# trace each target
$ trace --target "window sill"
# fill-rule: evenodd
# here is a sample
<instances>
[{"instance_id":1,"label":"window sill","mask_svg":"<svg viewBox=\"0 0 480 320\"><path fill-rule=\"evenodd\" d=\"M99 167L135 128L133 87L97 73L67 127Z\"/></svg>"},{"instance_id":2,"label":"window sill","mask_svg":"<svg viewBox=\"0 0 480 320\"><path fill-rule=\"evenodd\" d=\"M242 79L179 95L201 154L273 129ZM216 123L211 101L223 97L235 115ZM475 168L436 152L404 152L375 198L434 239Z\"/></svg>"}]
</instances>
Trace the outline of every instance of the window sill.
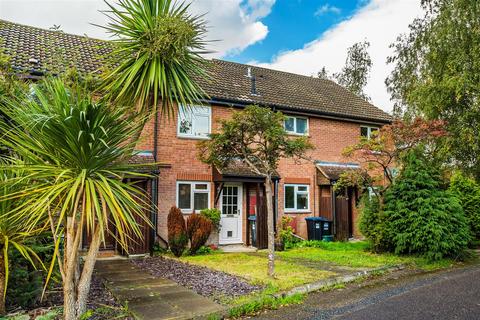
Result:
<instances>
[{"instance_id":1,"label":"window sill","mask_svg":"<svg viewBox=\"0 0 480 320\"><path fill-rule=\"evenodd\" d=\"M297 133L285 131L287 132L287 135L292 136L301 136L310 137L310 135L308 133L304 134Z\"/></svg>"},{"instance_id":2,"label":"window sill","mask_svg":"<svg viewBox=\"0 0 480 320\"><path fill-rule=\"evenodd\" d=\"M310 214L313 213L309 210L299 210L285 209L284 212L286 214Z\"/></svg>"},{"instance_id":3,"label":"window sill","mask_svg":"<svg viewBox=\"0 0 480 320\"><path fill-rule=\"evenodd\" d=\"M190 215L193 214L193 210L191 209L180 209L182 213L182 214L186 215ZM201 210L197 210L196 209L195 214L200 214Z\"/></svg>"},{"instance_id":4,"label":"window sill","mask_svg":"<svg viewBox=\"0 0 480 320\"><path fill-rule=\"evenodd\" d=\"M183 135L181 135L177 134L177 138L181 139L198 140L210 140L210 137L193 136Z\"/></svg>"}]
</instances>

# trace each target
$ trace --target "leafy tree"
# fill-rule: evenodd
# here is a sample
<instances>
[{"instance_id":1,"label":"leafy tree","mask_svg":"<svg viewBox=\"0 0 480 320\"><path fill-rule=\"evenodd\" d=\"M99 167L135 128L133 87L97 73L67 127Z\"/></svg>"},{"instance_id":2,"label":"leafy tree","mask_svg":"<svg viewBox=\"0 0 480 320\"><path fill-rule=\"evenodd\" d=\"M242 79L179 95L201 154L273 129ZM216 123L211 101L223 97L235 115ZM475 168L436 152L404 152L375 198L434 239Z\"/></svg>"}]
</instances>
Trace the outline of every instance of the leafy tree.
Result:
<instances>
[{"instance_id":1,"label":"leafy tree","mask_svg":"<svg viewBox=\"0 0 480 320\"><path fill-rule=\"evenodd\" d=\"M156 111L157 101L161 98L163 110L166 114L171 114L175 104L190 104L203 97L204 93L195 80L195 78L207 77L206 66L206 60L200 55L206 52L204 48L206 43L204 39L206 31L205 23L201 16L194 16L188 13L189 4L167 0L121 0L115 4L107 4L110 10L104 13L109 19L109 23L102 27L114 37L115 47L109 55L113 63L113 69L105 74L103 89L116 102L120 102L125 105L135 104L139 111Z\"/></svg>"},{"instance_id":2,"label":"leafy tree","mask_svg":"<svg viewBox=\"0 0 480 320\"><path fill-rule=\"evenodd\" d=\"M442 120L428 121L421 118L417 118L410 121L404 121L396 120L392 124L384 126L369 139L362 137L358 143L344 149L343 154L346 157L361 164L363 170L350 171L343 175L336 184L336 188L340 188L346 186L360 186L364 188L370 188L374 186L384 185L382 188L373 188L371 189L379 199L381 208L383 201L383 195L392 183L394 182L395 174L399 170L392 170L403 165L402 158L410 151L422 146L424 151L432 158L437 158L440 152L435 148L437 140L446 136L445 125Z\"/></svg>"},{"instance_id":3,"label":"leafy tree","mask_svg":"<svg viewBox=\"0 0 480 320\"><path fill-rule=\"evenodd\" d=\"M25 178L19 175L19 171L15 170L4 170L6 165L15 166L15 163L4 163L0 169L0 315L6 314L5 300L8 284L10 269L9 257L12 253L12 249L18 251L32 266L40 265L44 267L41 260L32 248L32 240L43 232L46 226L44 218L36 221L30 221L27 215L18 216L15 211L23 205L21 199L6 199L10 194L20 192L27 187Z\"/></svg>"},{"instance_id":4,"label":"leafy tree","mask_svg":"<svg viewBox=\"0 0 480 320\"><path fill-rule=\"evenodd\" d=\"M337 82L352 92L368 101L371 98L363 91L368 81L370 71L372 66L372 62L368 50L370 43L366 41L356 43L348 49L345 65L340 73L336 73L333 75Z\"/></svg>"},{"instance_id":5,"label":"leafy tree","mask_svg":"<svg viewBox=\"0 0 480 320\"><path fill-rule=\"evenodd\" d=\"M211 139L199 142L199 158L204 162L220 168L224 168L237 161L242 161L255 173L265 178L265 186L267 207L268 241L268 272L270 276L274 276L274 222L272 194L272 178L276 173L280 158L293 158L298 159L304 157L305 152L313 148L307 137L299 137L295 138L288 136L284 128L284 115L279 112L275 112L267 108L256 106L249 106L241 111L235 111L230 120L221 120L219 132L210 135Z\"/></svg>"},{"instance_id":6,"label":"leafy tree","mask_svg":"<svg viewBox=\"0 0 480 320\"><path fill-rule=\"evenodd\" d=\"M387 235L385 247L390 247L396 254L409 253L407 254L417 253L434 260L449 256L456 257L465 250L470 239L470 234L468 225L461 206L455 196L445 190L441 189L441 177L434 163L428 162L418 151L409 151L404 160L404 166L399 176L385 194L384 204L385 230Z\"/></svg>"},{"instance_id":7,"label":"leafy tree","mask_svg":"<svg viewBox=\"0 0 480 320\"><path fill-rule=\"evenodd\" d=\"M127 251L127 241L133 236L142 236L136 221L137 215L145 220L144 209L149 206L143 199L143 192L125 179L147 175L136 172L135 166L127 163L132 155L136 141L127 140L141 130L141 120L131 116L127 110L118 105L114 108L104 102L95 102L89 93L78 88L69 90L59 79L49 80L33 89L33 95L28 92L14 100L7 100L0 109L15 125L5 122L1 123L2 142L12 151L14 157L23 159L23 164L15 166L9 165L1 168L6 171L22 170L32 184L20 191L11 193L6 199L18 199L23 202L16 211L16 216L26 218L27 225L34 225L43 219L48 219L55 243L54 255L48 278L51 274L55 261L58 262L63 284L64 304L64 318L68 320L78 319L85 311L93 269L100 244L104 241L106 232L113 232L109 227L109 221L115 226L117 240ZM79 246L84 231L93 238L80 268Z\"/></svg>"},{"instance_id":8,"label":"leafy tree","mask_svg":"<svg viewBox=\"0 0 480 320\"><path fill-rule=\"evenodd\" d=\"M331 76L328 71L325 67L321 67L323 68L317 73L317 77L321 79L328 80L332 79L331 78Z\"/></svg>"},{"instance_id":9,"label":"leafy tree","mask_svg":"<svg viewBox=\"0 0 480 320\"><path fill-rule=\"evenodd\" d=\"M455 163L478 179L480 178L480 103L478 98L480 94L480 27L480 2L471 0L423 0L422 4L426 14L412 22L409 34L401 35L393 45L395 52L387 61L396 67L387 81L388 88L395 103L396 112L408 116L423 115L429 119L441 119L445 121L450 135L446 145Z\"/></svg>"},{"instance_id":10,"label":"leafy tree","mask_svg":"<svg viewBox=\"0 0 480 320\"><path fill-rule=\"evenodd\" d=\"M450 186L449 190L458 198L460 204L461 204L468 221L471 230L473 235L476 239L480 239L480 186L474 179L470 178L459 172L456 172L451 179Z\"/></svg>"}]
</instances>

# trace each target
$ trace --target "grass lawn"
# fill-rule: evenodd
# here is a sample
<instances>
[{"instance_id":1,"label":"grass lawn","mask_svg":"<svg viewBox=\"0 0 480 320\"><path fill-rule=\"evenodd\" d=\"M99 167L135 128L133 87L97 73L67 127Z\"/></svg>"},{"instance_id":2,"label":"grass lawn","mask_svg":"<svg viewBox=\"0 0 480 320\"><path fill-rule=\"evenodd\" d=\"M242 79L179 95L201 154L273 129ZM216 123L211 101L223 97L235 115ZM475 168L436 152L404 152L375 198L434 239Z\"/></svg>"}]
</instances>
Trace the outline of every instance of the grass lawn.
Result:
<instances>
[{"instance_id":1,"label":"grass lawn","mask_svg":"<svg viewBox=\"0 0 480 320\"><path fill-rule=\"evenodd\" d=\"M452 264L452 261L447 259L431 262L426 259L414 256L400 256L387 253L377 254L367 251L368 247L368 243L364 241L356 242L314 242L315 247L302 247L276 253L281 259L292 260L305 260L315 262L325 262L332 263L339 266L343 266L355 268L376 268L392 266L401 264L426 270L431 270L448 267Z\"/></svg>"},{"instance_id":2,"label":"grass lawn","mask_svg":"<svg viewBox=\"0 0 480 320\"><path fill-rule=\"evenodd\" d=\"M300 247L276 253L277 257L275 268L276 279L272 279L267 276L267 254L265 250L254 253L225 253L219 252L208 255L190 256L181 257L181 261L203 266L239 276L254 284L266 285L273 292L290 289L294 287L339 275L337 271L344 267L363 270L404 264L412 267L430 270L449 266L452 262L448 260L443 260L434 263L430 263L424 259L416 257L404 257L391 254L376 254L366 251L368 244L364 242L316 242L314 247Z\"/></svg>"}]
</instances>

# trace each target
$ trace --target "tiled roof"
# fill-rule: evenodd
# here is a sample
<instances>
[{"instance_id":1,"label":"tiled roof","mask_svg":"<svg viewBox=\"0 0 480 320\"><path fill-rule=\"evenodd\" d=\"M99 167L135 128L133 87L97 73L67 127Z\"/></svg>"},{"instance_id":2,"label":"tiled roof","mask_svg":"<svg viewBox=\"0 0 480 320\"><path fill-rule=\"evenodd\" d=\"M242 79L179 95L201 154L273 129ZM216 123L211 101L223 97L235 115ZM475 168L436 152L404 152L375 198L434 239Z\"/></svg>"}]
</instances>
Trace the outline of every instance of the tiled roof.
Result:
<instances>
[{"instance_id":1,"label":"tiled roof","mask_svg":"<svg viewBox=\"0 0 480 320\"><path fill-rule=\"evenodd\" d=\"M259 177L263 178L263 176L253 171L245 162L241 161L235 161L230 163L227 167L219 169L217 167L217 169L220 174L224 176L243 177L257 178ZM275 177L279 177L278 173L277 173L273 176Z\"/></svg>"},{"instance_id":2,"label":"tiled roof","mask_svg":"<svg viewBox=\"0 0 480 320\"><path fill-rule=\"evenodd\" d=\"M332 81L264 68L219 60L213 59L211 66L212 80L201 80L202 88L212 97L222 100L227 100L268 105L276 106L280 109L291 109L298 112L317 113L326 115L384 122L391 121L391 116ZM247 75L249 67L251 71L251 75L255 77L256 95L251 94L252 81Z\"/></svg>"},{"instance_id":3,"label":"tiled roof","mask_svg":"<svg viewBox=\"0 0 480 320\"><path fill-rule=\"evenodd\" d=\"M242 104L258 104L272 106L285 111L310 113L326 116L344 118L361 121L369 121L386 123L392 120L391 116L383 111L350 92L332 81L253 66L213 59L209 65L211 79L197 79L200 85L210 97L212 101L217 101ZM5 53L12 57L12 66L21 72L26 73L40 74L44 71L59 68L57 64L63 61L63 66L72 65L82 72L99 72L102 67L105 54L111 50L113 43L64 33L57 31L46 30L0 20L0 40L5 49ZM250 67L250 74L255 77L257 94L252 94L252 79L246 76Z\"/></svg>"},{"instance_id":4,"label":"tiled roof","mask_svg":"<svg viewBox=\"0 0 480 320\"><path fill-rule=\"evenodd\" d=\"M56 70L74 66L81 72L90 73L98 73L103 65L103 57L111 50L112 46L110 42L79 36L69 34L58 31L47 30L0 20L0 45L4 49L4 53L11 57L11 62L13 67L20 72L25 73L40 74L46 71L51 71L55 72Z\"/></svg>"},{"instance_id":5,"label":"tiled roof","mask_svg":"<svg viewBox=\"0 0 480 320\"><path fill-rule=\"evenodd\" d=\"M158 164L155 164L156 163L154 158L152 154L136 154L131 157L128 162L129 164L137 166L136 167L137 171L142 172L152 172L156 170L158 170Z\"/></svg>"}]
</instances>

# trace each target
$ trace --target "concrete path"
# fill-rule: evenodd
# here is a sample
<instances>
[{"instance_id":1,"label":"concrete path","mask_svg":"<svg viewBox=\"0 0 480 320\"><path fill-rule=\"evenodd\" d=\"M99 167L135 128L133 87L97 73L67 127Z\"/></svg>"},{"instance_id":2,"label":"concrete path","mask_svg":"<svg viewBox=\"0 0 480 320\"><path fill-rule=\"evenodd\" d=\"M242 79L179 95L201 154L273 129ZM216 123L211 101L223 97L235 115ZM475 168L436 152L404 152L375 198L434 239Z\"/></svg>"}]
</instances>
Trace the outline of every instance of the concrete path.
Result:
<instances>
[{"instance_id":1,"label":"concrete path","mask_svg":"<svg viewBox=\"0 0 480 320\"><path fill-rule=\"evenodd\" d=\"M106 260L102 261L97 261L95 269L98 276L104 279L107 287L120 302L127 302L129 310L134 314L137 319L153 320L168 319L190 319L205 316L212 313L222 311L222 307L214 302L170 280L162 278L157 278L133 265L127 260Z\"/></svg>"}]
</instances>

